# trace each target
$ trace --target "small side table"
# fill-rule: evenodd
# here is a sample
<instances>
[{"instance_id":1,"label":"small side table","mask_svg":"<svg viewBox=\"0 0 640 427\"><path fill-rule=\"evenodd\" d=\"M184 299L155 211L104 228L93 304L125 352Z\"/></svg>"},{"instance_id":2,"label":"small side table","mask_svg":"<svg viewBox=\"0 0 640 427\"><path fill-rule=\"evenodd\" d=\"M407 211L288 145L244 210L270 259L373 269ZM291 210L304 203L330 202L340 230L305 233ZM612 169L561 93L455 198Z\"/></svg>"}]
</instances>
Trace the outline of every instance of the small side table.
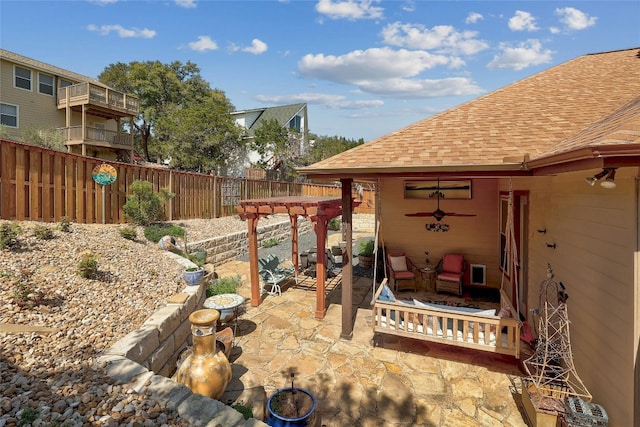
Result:
<instances>
[{"instance_id":1,"label":"small side table","mask_svg":"<svg viewBox=\"0 0 640 427\"><path fill-rule=\"evenodd\" d=\"M245 298L238 294L219 294L205 299L203 306L209 309L217 309L220 313L220 317L219 321L221 324L226 323L231 323L233 320L234 332L234 342L237 331L237 322L240 306L244 303Z\"/></svg>"},{"instance_id":2,"label":"small side table","mask_svg":"<svg viewBox=\"0 0 640 427\"><path fill-rule=\"evenodd\" d=\"M421 279L425 286L425 291L435 291L435 280L436 270L432 268L428 267L424 267L419 269L421 275Z\"/></svg>"}]
</instances>

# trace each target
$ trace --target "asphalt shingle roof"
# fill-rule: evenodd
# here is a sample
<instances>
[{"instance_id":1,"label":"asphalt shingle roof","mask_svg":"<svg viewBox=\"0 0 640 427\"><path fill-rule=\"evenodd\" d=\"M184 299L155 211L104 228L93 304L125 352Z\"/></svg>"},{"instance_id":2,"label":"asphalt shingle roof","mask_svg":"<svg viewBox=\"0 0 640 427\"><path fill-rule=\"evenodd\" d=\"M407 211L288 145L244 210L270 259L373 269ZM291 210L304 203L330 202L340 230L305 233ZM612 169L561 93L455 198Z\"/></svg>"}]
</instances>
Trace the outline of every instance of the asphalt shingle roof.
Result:
<instances>
[{"instance_id":1,"label":"asphalt shingle roof","mask_svg":"<svg viewBox=\"0 0 640 427\"><path fill-rule=\"evenodd\" d=\"M569 150L598 141L602 143L623 143L638 144L640 81L640 48L584 55L509 85L483 96L420 121L350 150L301 169L303 173L315 174L325 171L364 169L390 169L448 166L491 168L491 165L504 165L506 157L520 157L527 155L533 159L561 150Z\"/></svg>"}]
</instances>

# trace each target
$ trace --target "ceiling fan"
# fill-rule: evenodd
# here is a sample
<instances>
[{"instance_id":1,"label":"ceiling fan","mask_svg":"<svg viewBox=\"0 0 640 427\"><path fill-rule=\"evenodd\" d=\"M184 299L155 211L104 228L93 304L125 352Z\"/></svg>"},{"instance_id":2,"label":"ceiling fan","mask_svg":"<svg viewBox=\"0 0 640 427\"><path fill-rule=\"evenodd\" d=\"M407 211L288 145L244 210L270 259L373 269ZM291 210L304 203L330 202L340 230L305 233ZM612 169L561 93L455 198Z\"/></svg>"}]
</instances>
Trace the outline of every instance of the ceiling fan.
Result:
<instances>
[{"instance_id":1,"label":"ceiling fan","mask_svg":"<svg viewBox=\"0 0 640 427\"><path fill-rule=\"evenodd\" d=\"M441 209L439 204L440 200L441 191L439 185L439 177L437 183L437 189L436 193L437 197L437 209L432 212L421 212L405 214L405 216L412 217L434 217L437 221L441 221L445 216L449 216L468 217L476 216L476 214L469 214L450 212L446 212Z\"/></svg>"}]
</instances>

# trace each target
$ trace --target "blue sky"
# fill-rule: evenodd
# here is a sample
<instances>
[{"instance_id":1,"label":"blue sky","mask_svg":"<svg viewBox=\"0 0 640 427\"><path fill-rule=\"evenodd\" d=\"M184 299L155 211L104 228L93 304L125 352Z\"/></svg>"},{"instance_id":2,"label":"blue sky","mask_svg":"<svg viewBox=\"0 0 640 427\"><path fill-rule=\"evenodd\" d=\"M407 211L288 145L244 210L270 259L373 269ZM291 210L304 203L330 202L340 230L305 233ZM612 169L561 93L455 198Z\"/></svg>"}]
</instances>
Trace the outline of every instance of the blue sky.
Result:
<instances>
[{"instance_id":1,"label":"blue sky","mask_svg":"<svg viewBox=\"0 0 640 427\"><path fill-rule=\"evenodd\" d=\"M230 1L198 0L132 1L121 0L67 1L0 0L0 46L7 50L94 78L111 63L149 60L195 62L210 85L223 91L238 110L306 102L308 106L310 131L320 135L336 135L368 141L553 66L585 54L640 46L640 1L513 2L509 1L350 1L330 0L308 1Z\"/></svg>"}]
</instances>

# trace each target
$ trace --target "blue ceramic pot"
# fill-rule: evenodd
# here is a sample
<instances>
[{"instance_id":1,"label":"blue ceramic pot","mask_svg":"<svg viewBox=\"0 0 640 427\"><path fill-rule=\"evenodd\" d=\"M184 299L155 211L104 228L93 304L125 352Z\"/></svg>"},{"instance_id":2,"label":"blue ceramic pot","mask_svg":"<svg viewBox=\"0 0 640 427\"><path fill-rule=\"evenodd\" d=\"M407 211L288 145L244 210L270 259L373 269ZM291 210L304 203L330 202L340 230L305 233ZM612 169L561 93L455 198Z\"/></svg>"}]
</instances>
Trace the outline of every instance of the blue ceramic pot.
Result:
<instances>
[{"instance_id":1,"label":"blue ceramic pot","mask_svg":"<svg viewBox=\"0 0 640 427\"><path fill-rule=\"evenodd\" d=\"M280 389L269 398L267 404L267 416L265 421L269 426L276 427L303 426L311 426L315 425L315 420L316 398L311 392L305 389L295 387L291 388ZM312 401L311 407L305 414L301 414L296 417L287 417L278 413L278 406L284 406L284 404L275 403L282 396L293 392L307 395Z\"/></svg>"},{"instance_id":2,"label":"blue ceramic pot","mask_svg":"<svg viewBox=\"0 0 640 427\"><path fill-rule=\"evenodd\" d=\"M199 269L192 271L185 270L183 274L184 279L188 286L194 286L199 285L203 278L205 273L205 269L200 268Z\"/></svg>"}]
</instances>

